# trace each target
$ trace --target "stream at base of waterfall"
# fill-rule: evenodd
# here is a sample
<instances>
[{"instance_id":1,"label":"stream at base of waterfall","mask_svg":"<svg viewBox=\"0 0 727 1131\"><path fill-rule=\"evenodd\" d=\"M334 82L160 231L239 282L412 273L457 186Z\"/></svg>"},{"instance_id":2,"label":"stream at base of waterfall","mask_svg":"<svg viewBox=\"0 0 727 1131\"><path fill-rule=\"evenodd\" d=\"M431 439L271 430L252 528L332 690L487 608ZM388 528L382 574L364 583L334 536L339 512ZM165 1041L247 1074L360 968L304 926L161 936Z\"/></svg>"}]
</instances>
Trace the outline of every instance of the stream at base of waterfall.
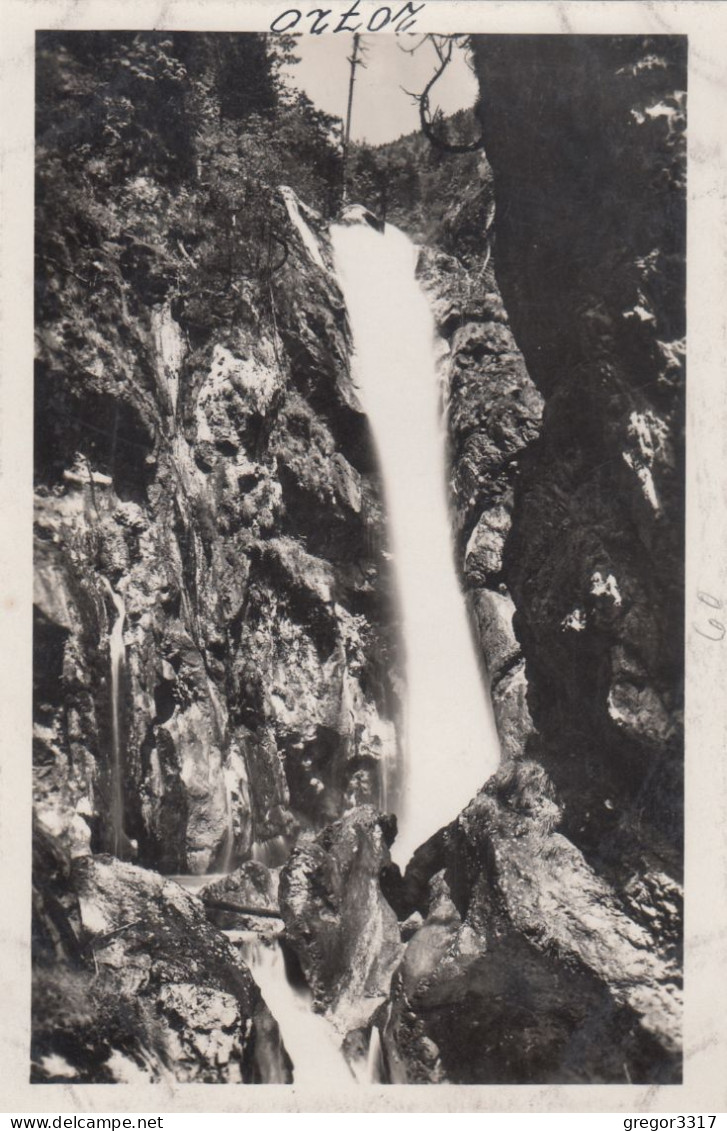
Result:
<instances>
[{"instance_id":1,"label":"stream at base of waterfall","mask_svg":"<svg viewBox=\"0 0 727 1131\"><path fill-rule=\"evenodd\" d=\"M239 952L250 972L279 1028L283 1045L292 1065L293 1083L315 1086L324 1080L327 1086L339 1088L354 1087L358 1084L376 1084L385 1082L379 1033L374 1025L372 1030L367 1053L356 1062L349 1063L343 1051L341 1038L332 1025L323 1015L314 1011L311 991L291 976L286 966L280 935L273 933L258 933L252 930L228 930L221 931ZM200 897L202 888L221 877L211 874L201 876L181 875L171 877L193 895ZM268 1083L286 1083L282 1070L279 1079L268 1079Z\"/></svg>"}]
</instances>

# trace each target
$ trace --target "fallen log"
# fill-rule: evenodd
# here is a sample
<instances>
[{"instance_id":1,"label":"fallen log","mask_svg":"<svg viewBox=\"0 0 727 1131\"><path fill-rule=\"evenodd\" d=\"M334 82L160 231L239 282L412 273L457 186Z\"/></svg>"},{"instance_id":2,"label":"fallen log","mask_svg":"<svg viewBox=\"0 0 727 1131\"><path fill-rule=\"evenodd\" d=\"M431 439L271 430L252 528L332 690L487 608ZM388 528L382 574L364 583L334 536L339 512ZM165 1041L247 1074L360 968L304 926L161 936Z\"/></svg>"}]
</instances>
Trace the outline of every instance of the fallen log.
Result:
<instances>
[{"instance_id":1,"label":"fallen log","mask_svg":"<svg viewBox=\"0 0 727 1131\"><path fill-rule=\"evenodd\" d=\"M246 916L255 916L259 917L281 919L282 917L278 909L261 908L244 906L221 900L202 898L202 902L206 908L228 912L235 913Z\"/></svg>"}]
</instances>

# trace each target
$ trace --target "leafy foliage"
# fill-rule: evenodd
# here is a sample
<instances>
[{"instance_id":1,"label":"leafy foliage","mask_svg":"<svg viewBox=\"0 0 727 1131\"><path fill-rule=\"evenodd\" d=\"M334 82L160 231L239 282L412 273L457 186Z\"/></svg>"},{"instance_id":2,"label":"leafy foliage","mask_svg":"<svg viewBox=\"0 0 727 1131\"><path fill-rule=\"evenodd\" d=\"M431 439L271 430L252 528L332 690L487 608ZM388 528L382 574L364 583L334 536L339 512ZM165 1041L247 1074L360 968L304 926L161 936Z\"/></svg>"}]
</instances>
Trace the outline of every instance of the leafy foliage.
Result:
<instances>
[{"instance_id":1,"label":"leafy foliage","mask_svg":"<svg viewBox=\"0 0 727 1131\"><path fill-rule=\"evenodd\" d=\"M433 147L426 137L418 131L376 148L360 144L352 147L348 177L350 199L363 203L374 212L407 231L423 243L442 247L465 258L480 251L492 197L491 178L484 156L477 152L458 154ZM473 110L460 110L446 121L448 135L465 143L479 134Z\"/></svg>"},{"instance_id":2,"label":"leafy foliage","mask_svg":"<svg viewBox=\"0 0 727 1131\"><path fill-rule=\"evenodd\" d=\"M317 110L303 93L286 88L280 77L281 65L291 59L292 43L256 35L69 32L39 34L37 69L37 230L39 323L56 320L81 293L89 311L99 302L107 309L110 288L133 307L152 305L176 294L213 294L218 298L217 316L229 317L236 305L234 285L247 278L262 293L275 255L276 189L290 181L307 201L329 215L336 206L341 178L339 149L332 118Z\"/></svg>"},{"instance_id":3,"label":"leafy foliage","mask_svg":"<svg viewBox=\"0 0 727 1131\"><path fill-rule=\"evenodd\" d=\"M36 311L39 345L36 452L41 481L54 482L73 455L110 432L108 459L113 462L117 440L139 445L140 420L153 421L158 414L149 339L152 309L166 302L188 338L190 365L211 340L274 321L272 276L286 258L288 221L277 187L288 183L305 202L330 218L339 210L343 185L340 122L321 111L282 74L294 60L295 39L254 34L91 32L40 32L37 44ZM418 133L374 150L353 146L349 198L359 199L421 239L443 246L461 239L463 202L472 212L472 231L480 240L483 201L477 156L441 153ZM462 114L447 121L448 136L464 137L475 128L473 115ZM128 423L118 431L122 400ZM156 436L166 427L160 418L153 426Z\"/></svg>"}]
</instances>

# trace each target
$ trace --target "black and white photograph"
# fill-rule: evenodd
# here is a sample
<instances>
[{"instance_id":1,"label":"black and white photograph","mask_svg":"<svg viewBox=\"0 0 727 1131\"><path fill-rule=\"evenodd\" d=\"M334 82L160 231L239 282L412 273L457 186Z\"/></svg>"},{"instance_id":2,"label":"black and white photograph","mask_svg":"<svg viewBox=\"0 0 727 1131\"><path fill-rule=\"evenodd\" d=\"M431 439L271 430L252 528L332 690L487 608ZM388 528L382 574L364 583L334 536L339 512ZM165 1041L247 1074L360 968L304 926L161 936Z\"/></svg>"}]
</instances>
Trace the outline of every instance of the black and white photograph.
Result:
<instances>
[{"instance_id":1,"label":"black and white photograph","mask_svg":"<svg viewBox=\"0 0 727 1131\"><path fill-rule=\"evenodd\" d=\"M243 1111L250 1084L344 1094L347 1111L407 1084L415 1105L445 1091L452 1111L465 1110L473 1086L621 1086L651 1097L686 1083L693 1041L683 1029L685 846L693 819L685 802L685 655L716 655L725 634L722 591L701 578L685 587L692 323L687 317L688 95L701 58L677 19L652 19L649 31L514 30L502 33L457 5L381 5L368 2L313 9L273 4L259 30L226 30L223 22L80 26L41 19L34 30L33 365L32 748L12 753L32 771L32 828L19 825L33 869L18 915L31 923L25 1082L36 1085L106 1085L103 1111L130 1086L233 1085Z\"/></svg>"}]
</instances>

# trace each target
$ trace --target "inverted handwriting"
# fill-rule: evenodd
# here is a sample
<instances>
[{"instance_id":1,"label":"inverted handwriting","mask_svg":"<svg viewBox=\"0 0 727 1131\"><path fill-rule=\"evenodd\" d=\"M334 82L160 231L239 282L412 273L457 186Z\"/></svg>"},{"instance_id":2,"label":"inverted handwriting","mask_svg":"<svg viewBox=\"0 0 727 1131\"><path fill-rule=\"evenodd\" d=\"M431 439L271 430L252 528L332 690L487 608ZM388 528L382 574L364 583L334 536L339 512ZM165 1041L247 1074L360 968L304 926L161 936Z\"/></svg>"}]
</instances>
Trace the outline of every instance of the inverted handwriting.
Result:
<instances>
[{"instance_id":1,"label":"inverted handwriting","mask_svg":"<svg viewBox=\"0 0 727 1131\"><path fill-rule=\"evenodd\" d=\"M416 23L418 15L425 6L425 3L415 4L410 0L399 8L383 5L374 10L367 22L359 7L360 0L355 0L350 8L340 16L337 23L327 20L333 14L331 9L313 8L306 12L296 8L286 9L273 20L270 26L271 31L281 33L289 32L296 29L307 30L310 34L319 35L327 31L352 33L362 30L370 32L378 32L387 29L398 33L410 30ZM302 20L312 21L308 28L298 28Z\"/></svg>"}]
</instances>

